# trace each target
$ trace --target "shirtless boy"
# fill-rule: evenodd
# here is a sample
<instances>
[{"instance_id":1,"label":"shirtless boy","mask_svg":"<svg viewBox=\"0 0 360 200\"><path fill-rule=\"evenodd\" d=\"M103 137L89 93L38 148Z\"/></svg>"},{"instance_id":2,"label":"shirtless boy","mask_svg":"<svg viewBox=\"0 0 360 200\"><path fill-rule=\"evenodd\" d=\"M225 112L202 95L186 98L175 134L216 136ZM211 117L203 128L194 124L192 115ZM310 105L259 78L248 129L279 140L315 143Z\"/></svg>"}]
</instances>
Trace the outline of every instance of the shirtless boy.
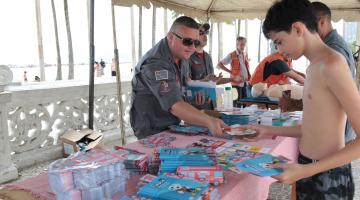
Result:
<instances>
[{"instance_id":1,"label":"shirtless boy","mask_svg":"<svg viewBox=\"0 0 360 200\"><path fill-rule=\"evenodd\" d=\"M298 164L280 164L273 167L281 168L285 171L275 178L284 183L290 184L296 182L296 191L297 199L353 199L354 191L354 186L351 171L350 162L360 157L360 141L359 136L352 142L345 146L344 135L344 129L347 115L357 135L360 133L360 120L358 116L360 112L360 96L344 57L323 43L317 32L316 18L311 11L311 3L307 0L283 0L275 3L268 11L263 26L264 35L275 43L279 51L296 60L303 55L310 61L304 86L303 101L303 117L301 126L287 127L276 127L256 125L242 127L256 130L258 134L256 138L247 140L254 140L269 136L284 136L300 138Z\"/></svg>"}]
</instances>

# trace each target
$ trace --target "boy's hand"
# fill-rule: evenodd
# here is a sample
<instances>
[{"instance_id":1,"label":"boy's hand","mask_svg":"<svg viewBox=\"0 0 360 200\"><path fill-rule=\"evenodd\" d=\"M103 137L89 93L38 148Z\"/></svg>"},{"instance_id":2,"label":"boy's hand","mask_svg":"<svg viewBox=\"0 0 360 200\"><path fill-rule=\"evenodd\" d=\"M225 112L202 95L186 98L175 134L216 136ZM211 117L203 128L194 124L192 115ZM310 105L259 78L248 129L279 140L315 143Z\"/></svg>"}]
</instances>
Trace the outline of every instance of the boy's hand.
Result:
<instances>
[{"instance_id":1,"label":"boy's hand","mask_svg":"<svg viewBox=\"0 0 360 200\"><path fill-rule=\"evenodd\" d=\"M273 168L278 168L283 170L283 173L277 176L273 176L273 178L278 180L280 182L286 184L292 184L301 179L308 177L310 177L312 174L309 173L310 170L307 170L307 165L298 164L292 163L293 164L286 163L276 164L270 166Z\"/></svg>"}]
</instances>

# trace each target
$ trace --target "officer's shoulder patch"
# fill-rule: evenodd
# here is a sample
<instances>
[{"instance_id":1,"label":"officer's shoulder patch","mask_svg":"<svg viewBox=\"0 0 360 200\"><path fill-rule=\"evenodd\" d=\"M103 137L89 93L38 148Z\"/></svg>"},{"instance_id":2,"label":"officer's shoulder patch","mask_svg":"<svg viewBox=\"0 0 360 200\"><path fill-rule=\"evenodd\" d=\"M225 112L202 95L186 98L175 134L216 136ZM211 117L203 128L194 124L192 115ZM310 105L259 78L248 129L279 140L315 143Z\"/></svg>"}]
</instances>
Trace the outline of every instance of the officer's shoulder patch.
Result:
<instances>
[{"instance_id":1,"label":"officer's shoulder patch","mask_svg":"<svg viewBox=\"0 0 360 200\"><path fill-rule=\"evenodd\" d=\"M154 72L155 74L155 79L158 81L163 80L167 80L168 78L168 70L159 70Z\"/></svg>"},{"instance_id":2,"label":"officer's shoulder patch","mask_svg":"<svg viewBox=\"0 0 360 200\"><path fill-rule=\"evenodd\" d=\"M159 92L161 95L165 95L167 93L171 91L171 87L169 85L166 81L161 81L160 84L159 88Z\"/></svg>"}]
</instances>

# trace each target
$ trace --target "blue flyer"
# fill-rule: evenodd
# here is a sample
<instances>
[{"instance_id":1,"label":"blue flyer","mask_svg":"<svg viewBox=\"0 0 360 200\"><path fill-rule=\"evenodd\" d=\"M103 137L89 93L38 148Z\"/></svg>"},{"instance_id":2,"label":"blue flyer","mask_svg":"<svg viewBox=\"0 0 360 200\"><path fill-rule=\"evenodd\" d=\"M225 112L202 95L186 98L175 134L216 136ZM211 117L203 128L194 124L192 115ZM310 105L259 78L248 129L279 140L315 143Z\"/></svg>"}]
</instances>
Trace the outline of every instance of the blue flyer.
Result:
<instances>
[{"instance_id":1,"label":"blue flyer","mask_svg":"<svg viewBox=\"0 0 360 200\"><path fill-rule=\"evenodd\" d=\"M281 169L271 168L268 165L280 163L285 163L289 161L289 160L284 157L276 157L269 154L264 154L264 155L251 159L244 160L239 162L235 165L237 169L243 171L251 173L262 177L269 176L275 176L281 174L283 171Z\"/></svg>"}]
</instances>

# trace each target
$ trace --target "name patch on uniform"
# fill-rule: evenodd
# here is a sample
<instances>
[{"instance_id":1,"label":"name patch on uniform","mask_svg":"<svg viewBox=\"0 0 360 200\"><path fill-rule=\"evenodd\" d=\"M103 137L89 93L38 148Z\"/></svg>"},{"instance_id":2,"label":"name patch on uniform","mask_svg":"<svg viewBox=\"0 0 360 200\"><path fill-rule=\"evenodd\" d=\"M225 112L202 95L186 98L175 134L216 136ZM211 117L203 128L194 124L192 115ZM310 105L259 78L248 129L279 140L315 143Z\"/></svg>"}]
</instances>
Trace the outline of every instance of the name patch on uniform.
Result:
<instances>
[{"instance_id":1,"label":"name patch on uniform","mask_svg":"<svg viewBox=\"0 0 360 200\"><path fill-rule=\"evenodd\" d=\"M171 88L170 88L168 83L165 81L161 81L160 84L159 88L159 92L162 96L163 95L171 91Z\"/></svg>"},{"instance_id":2,"label":"name patch on uniform","mask_svg":"<svg viewBox=\"0 0 360 200\"><path fill-rule=\"evenodd\" d=\"M168 70L158 70L160 71L155 71L155 79L159 81L160 80L167 80L168 78Z\"/></svg>"}]
</instances>

